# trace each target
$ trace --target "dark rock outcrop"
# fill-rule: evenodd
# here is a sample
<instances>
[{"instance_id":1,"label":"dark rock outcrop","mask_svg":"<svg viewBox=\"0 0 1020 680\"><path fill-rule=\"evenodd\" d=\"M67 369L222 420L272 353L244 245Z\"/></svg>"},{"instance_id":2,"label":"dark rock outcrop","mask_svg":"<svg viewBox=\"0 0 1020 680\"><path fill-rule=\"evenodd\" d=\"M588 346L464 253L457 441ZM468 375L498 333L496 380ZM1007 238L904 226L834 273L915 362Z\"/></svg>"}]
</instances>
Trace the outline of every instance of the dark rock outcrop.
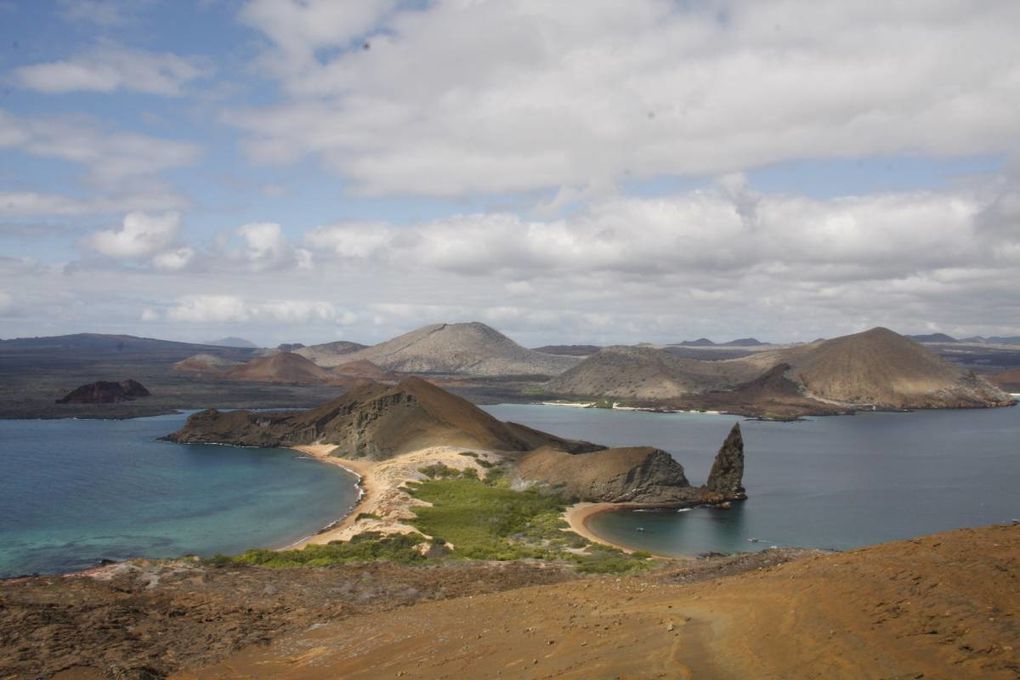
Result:
<instances>
[{"instance_id":1,"label":"dark rock outcrop","mask_svg":"<svg viewBox=\"0 0 1020 680\"><path fill-rule=\"evenodd\" d=\"M717 455L707 483L701 487L693 487L686 477L682 465L666 452L652 447L613 448L575 454L544 448L526 454L517 465L518 481L542 484L575 500L677 507L721 503L747 498L742 484L743 470L743 444L739 424L735 424Z\"/></svg>"},{"instance_id":2,"label":"dark rock outcrop","mask_svg":"<svg viewBox=\"0 0 1020 680\"><path fill-rule=\"evenodd\" d=\"M744 462L743 442L739 423L735 423L733 427L716 456L707 481L703 488L707 494L723 497L727 500L732 500L746 498L745 490L742 485Z\"/></svg>"},{"instance_id":3,"label":"dark rock outcrop","mask_svg":"<svg viewBox=\"0 0 1020 680\"><path fill-rule=\"evenodd\" d=\"M80 386L62 398L55 401L59 404L83 404L116 403L151 396L150 392L140 383L132 379L119 382L107 381L100 381Z\"/></svg>"},{"instance_id":4,"label":"dark rock outcrop","mask_svg":"<svg viewBox=\"0 0 1020 680\"><path fill-rule=\"evenodd\" d=\"M571 499L584 501L665 505L683 505L695 502L699 491L691 486L685 475L683 467L666 452L652 447L605 448L594 452L576 454L545 448L534 451L524 456L517 465L517 473L521 481L541 484L561 493Z\"/></svg>"}]
</instances>

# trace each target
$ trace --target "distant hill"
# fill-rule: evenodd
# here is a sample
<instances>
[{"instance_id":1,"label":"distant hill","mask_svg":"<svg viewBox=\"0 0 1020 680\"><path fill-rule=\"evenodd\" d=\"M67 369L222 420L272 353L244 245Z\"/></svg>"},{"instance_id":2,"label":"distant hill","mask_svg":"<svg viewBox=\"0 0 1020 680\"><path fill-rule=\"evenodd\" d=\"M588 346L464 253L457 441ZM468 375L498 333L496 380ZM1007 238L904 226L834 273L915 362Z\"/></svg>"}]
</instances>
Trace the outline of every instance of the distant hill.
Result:
<instances>
[{"instance_id":1,"label":"distant hill","mask_svg":"<svg viewBox=\"0 0 1020 680\"><path fill-rule=\"evenodd\" d=\"M87 333L79 333L67 335L11 339L0 341L0 351L42 350L47 351L83 351L93 353L99 352L108 353L139 353L171 350L196 352L203 348L216 346L122 335Z\"/></svg>"},{"instance_id":2,"label":"distant hill","mask_svg":"<svg viewBox=\"0 0 1020 680\"><path fill-rule=\"evenodd\" d=\"M564 356L575 356L584 357L589 356L599 351L601 347L593 345L547 345L545 346L533 348L533 351L543 353Z\"/></svg>"},{"instance_id":3,"label":"distant hill","mask_svg":"<svg viewBox=\"0 0 1020 680\"><path fill-rule=\"evenodd\" d=\"M750 338L742 338L723 343L719 343L719 346L728 347L754 347L763 346L769 344L758 340L758 339L752 337Z\"/></svg>"},{"instance_id":4,"label":"distant hill","mask_svg":"<svg viewBox=\"0 0 1020 680\"><path fill-rule=\"evenodd\" d=\"M667 400L715 389L730 387L752 379L762 372L760 368L732 361L706 361L677 357L669 351L646 347L615 346L607 348L588 358L548 383L547 387L552 393L577 396L604 396L642 401Z\"/></svg>"},{"instance_id":5,"label":"distant hill","mask_svg":"<svg viewBox=\"0 0 1020 680\"><path fill-rule=\"evenodd\" d=\"M211 377L217 377L229 370L238 366L239 362L222 357L206 353L200 353L186 358L172 365L175 371L196 376Z\"/></svg>"},{"instance_id":6,"label":"distant hill","mask_svg":"<svg viewBox=\"0 0 1020 680\"><path fill-rule=\"evenodd\" d=\"M366 379L380 382L393 380L394 376L392 373L385 371L375 364L370 361L362 359L341 364L330 369L330 373L336 376Z\"/></svg>"},{"instance_id":7,"label":"distant hill","mask_svg":"<svg viewBox=\"0 0 1020 680\"><path fill-rule=\"evenodd\" d=\"M328 367L350 361L348 356L354 352L365 349L367 346L359 343L341 340L309 346L301 346L291 351L311 360L321 366ZM284 350L284 345L279 348Z\"/></svg>"},{"instance_id":8,"label":"distant hill","mask_svg":"<svg viewBox=\"0 0 1020 680\"><path fill-rule=\"evenodd\" d=\"M100 381L80 386L60 399L55 401L59 404L96 404L117 403L151 396L150 391L140 383L132 379L128 379L119 382L107 381Z\"/></svg>"},{"instance_id":9,"label":"distant hill","mask_svg":"<svg viewBox=\"0 0 1020 680\"><path fill-rule=\"evenodd\" d=\"M709 339L703 337L695 340L686 340L676 344L680 346L693 347L705 347L714 346L717 344Z\"/></svg>"},{"instance_id":10,"label":"distant hill","mask_svg":"<svg viewBox=\"0 0 1020 680\"><path fill-rule=\"evenodd\" d=\"M560 450L581 451L602 448L595 445L569 441L515 424L501 422L469 402L418 378L407 378L394 387L370 383L352 389L340 397L308 411L277 413L208 410L191 416L181 430L168 437L171 441L218 443L260 446L289 446L312 443L339 444L345 456L383 459L432 446L460 446L506 451L527 451L543 446L552 446Z\"/></svg>"},{"instance_id":11,"label":"distant hill","mask_svg":"<svg viewBox=\"0 0 1020 680\"><path fill-rule=\"evenodd\" d=\"M1012 393L1020 393L1020 368L1013 369L987 376L988 380L999 387Z\"/></svg>"},{"instance_id":12,"label":"distant hill","mask_svg":"<svg viewBox=\"0 0 1020 680\"><path fill-rule=\"evenodd\" d=\"M885 328L876 328L868 331L774 353L793 367L788 375L803 386L806 393L816 398L854 405L887 408L947 408L1002 405L1009 397L977 375L943 359L918 343Z\"/></svg>"},{"instance_id":13,"label":"distant hill","mask_svg":"<svg viewBox=\"0 0 1020 680\"><path fill-rule=\"evenodd\" d=\"M992 336L985 339L990 343L997 344L1020 344L1020 336Z\"/></svg>"},{"instance_id":14,"label":"distant hill","mask_svg":"<svg viewBox=\"0 0 1020 680\"><path fill-rule=\"evenodd\" d=\"M943 333L936 333L932 334L912 335L904 336L916 342L928 344L959 343L959 340Z\"/></svg>"},{"instance_id":15,"label":"distant hill","mask_svg":"<svg viewBox=\"0 0 1020 680\"><path fill-rule=\"evenodd\" d=\"M347 354L333 357L316 356L315 361L324 366L333 366L351 361L368 360L384 369L406 373L469 375L474 376L557 375L579 362L577 358L547 354L526 349L485 324L473 323L437 324L424 327L371 347Z\"/></svg>"},{"instance_id":16,"label":"distant hill","mask_svg":"<svg viewBox=\"0 0 1020 680\"><path fill-rule=\"evenodd\" d=\"M286 352L279 352L271 355L257 357L243 364L231 368L224 372L223 377L232 380L300 384L322 384L330 382L333 376L330 372L302 356Z\"/></svg>"},{"instance_id":17,"label":"distant hill","mask_svg":"<svg viewBox=\"0 0 1020 680\"><path fill-rule=\"evenodd\" d=\"M214 346L240 348L253 349L257 349L259 346L248 340L238 337L230 336L215 340L202 343L202 344Z\"/></svg>"},{"instance_id":18,"label":"distant hill","mask_svg":"<svg viewBox=\"0 0 1020 680\"><path fill-rule=\"evenodd\" d=\"M573 396L605 397L642 402L676 403L688 407L728 410L751 414L779 410L785 415L801 412L831 412L833 408L931 408L997 406L1010 402L1008 396L985 380L941 358L918 343L881 327L864 333L722 361L705 361L678 357L667 350L626 347L607 348L546 384L551 393Z\"/></svg>"}]
</instances>

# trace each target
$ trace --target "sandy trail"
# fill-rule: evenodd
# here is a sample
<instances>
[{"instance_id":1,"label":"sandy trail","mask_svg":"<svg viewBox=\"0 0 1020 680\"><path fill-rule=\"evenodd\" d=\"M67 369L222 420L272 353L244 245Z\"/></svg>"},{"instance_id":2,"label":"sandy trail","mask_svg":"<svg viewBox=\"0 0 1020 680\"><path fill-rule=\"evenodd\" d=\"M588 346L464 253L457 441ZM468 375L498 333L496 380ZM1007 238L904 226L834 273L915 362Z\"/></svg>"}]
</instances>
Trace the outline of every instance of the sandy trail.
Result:
<instances>
[{"instance_id":1,"label":"sandy trail","mask_svg":"<svg viewBox=\"0 0 1020 680\"><path fill-rule=\"evenodd\" d=\"M643 577L603 578L417 605L397 611L356 617L277 640L266 648L249 648L214 666L176 676L189 679L278 678L282 679L407 677L412 678L776 678L895 678L1016 680L1020 662L1020 527L994 527L966 530L846 552L813 557L757 572L683 586L668 571Z\"/></svg>"}]
</instances>

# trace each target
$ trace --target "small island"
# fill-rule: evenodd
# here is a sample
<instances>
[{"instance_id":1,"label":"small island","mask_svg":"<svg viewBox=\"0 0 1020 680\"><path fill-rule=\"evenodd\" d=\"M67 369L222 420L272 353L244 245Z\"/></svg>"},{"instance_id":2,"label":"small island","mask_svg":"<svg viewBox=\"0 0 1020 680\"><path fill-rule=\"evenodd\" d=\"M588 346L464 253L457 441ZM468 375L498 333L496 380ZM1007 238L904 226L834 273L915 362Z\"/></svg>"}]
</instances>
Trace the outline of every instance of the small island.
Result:
<instances>
[{"instance_id":1,"label":"small island","mask_svg":"<svg viewBox=\"0 0 1020 680\"><path fill-rule=\"evenodd\" d=\"M137 380L128 379L119 382L109 381L100 381L80 386L61 398L56 400L56 404L95 404L118 403L151 396L149 390Z\"/></svg>"},{"instance_id":2,"label":"small island","mask_svg":"<svg viewBox=\"0 0 1020 680\"><path fill-rule=\"evenodd\" d=\"M724 505L747 498L742 484L743 446L739 425L735 424L717 456L707 483L694 487L687 478L682 465L661 449L640 446L617 448L563 438L510 422L501 422L473 404L420 378L408 378L393 386L368 382L317 408L299 412L205 411L192 415L182 429L166 437L168 441L270 447L290 447L353 471L361 477L363 497L356 510L332 527L294 547L350 540L366 533L375 536L415 536L423 550L458 549L457 541L448 546L449 535L437 536L426 531L417 509L431 504L420 485L429 480L460 480L464 486L455 492L475 494L480 504L488 495L485 486L501 494L525 494L546 500L549 507L570 505L564 516L570 527L583 536L600 541L586 530L583 522L595 512L628 507L689 507L697 505ZM513 548L548 543L546 535L532 541L514 535L505 542ZM444 533L459 533L463 527L444 525Z\"/></svg>"}]
</instances>

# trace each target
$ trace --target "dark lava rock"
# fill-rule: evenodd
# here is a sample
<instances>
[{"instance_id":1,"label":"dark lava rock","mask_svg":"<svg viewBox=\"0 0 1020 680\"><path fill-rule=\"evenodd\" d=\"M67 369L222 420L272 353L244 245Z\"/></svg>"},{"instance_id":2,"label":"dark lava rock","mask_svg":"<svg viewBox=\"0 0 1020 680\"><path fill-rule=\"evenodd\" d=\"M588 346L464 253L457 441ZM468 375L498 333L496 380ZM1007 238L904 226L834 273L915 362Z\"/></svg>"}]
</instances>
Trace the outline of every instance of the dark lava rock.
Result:
<instances>
[{"instance_id":1,"label":"dark lava rock","mask_svg":"<svg viewBox=\"0 0 1020 680\"><path fill-rule=\"evenodd\" d=\"M707 482L703 488L708 494L717 495L722 499L732 500L746 498L745 490L742 485L742 479L744 467L744 456L742 435L739 423L735 423L719 451L714 462Z\"/></svg>"},{"instance_id":2,"label":"dark lava rock","mask_svg":"<svg viewBox=\"0 0 1020 680\"><path fill-rule=\"evenodd\" d=\"M80 386L61 399L55 401L59 404L83 404L114 403L133 400L139 398L151 396L150 391L140 383L131 379L119 382L101 381Z\"/></svg>"}]
</instances>

